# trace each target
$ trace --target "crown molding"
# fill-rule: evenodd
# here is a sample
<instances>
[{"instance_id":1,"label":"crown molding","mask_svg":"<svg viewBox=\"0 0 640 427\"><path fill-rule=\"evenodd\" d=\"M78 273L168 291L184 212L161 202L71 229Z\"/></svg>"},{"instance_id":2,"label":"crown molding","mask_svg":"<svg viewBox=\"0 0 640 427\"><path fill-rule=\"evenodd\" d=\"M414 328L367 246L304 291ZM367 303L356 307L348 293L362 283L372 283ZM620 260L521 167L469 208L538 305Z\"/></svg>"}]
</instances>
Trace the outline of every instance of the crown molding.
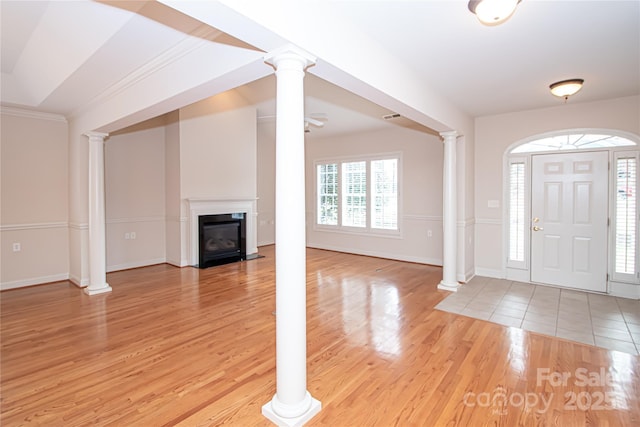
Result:
<instances>
[{"instance_id":1,"label":"crown molding","mask_svg":"<svg viewBox=\"0 0 640 427\"><path fill-rule=\"evenodd\" d=\"M17 117L36 119L45 120L55 121L67 123L67 120L65 116L58 114L42 112L1 105L0 108L0 112L3 114L9 115Z\"/></svg>"},{"instance_id":2,"label":"crown molding","mask_svg":"<svg viewBox=\"0 0 640 427\"><path fill-rule=\"evenodd\" d=\"M69 118L74 118L79 116L87 110L108 100L113 98L126 90L151 76L157 72L167 67L181 58L200 48L219 36L222 32L206 25L202 24L189 34L184 39L168 49L164 52L132 72L97 96L86 104L79 107L69 114Z\"/></svg>"}]
</instances>

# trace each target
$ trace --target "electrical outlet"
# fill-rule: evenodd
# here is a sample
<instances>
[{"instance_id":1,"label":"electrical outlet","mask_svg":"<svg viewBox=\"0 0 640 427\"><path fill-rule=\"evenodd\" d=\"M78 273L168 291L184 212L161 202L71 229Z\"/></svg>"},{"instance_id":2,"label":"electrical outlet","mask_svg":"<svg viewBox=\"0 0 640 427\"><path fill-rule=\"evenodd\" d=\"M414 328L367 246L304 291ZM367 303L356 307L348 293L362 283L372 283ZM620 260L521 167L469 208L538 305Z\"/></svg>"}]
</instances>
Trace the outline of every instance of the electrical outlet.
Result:
<instances>
[{"instance_id":1,"label":"electrical outlet","mask_svg":"<svg viewBox=\"0 0 640 427\"><path fill-rule=\"evenodd\" d=\"M17 242L15 244L14 242L12 246L13 252L20 252L21 250L21 243Z\"/></svg>"},{"instance_id":2,"label":"electrical outlet","mask_svg":"<svg viewBox=\"0 0 640 427\"><path fill-rule=\"evenodd\" d=\"M125 240L129 240L131 237L130 238L130 233L125 233L124 236Z\"/></svg>"},{"instance_id":3,"label":"electrical outlet","mask_svg":"<svg viewBox=\"0 0 640 427\"><path fill-rule=\"evenodd\" d=\"M132 232L130 233L130 237L133 241L133 239L136 239L136 232Z\"/></svg>"},{"instance_id":4,"label":"electrical outlet","mask_svg":"<svg viewBox=\"0 0 640 427\"><path fill-rule=\"evenodd\" d=\"M431 238L432 236L432 230L429 229L427 232L427 237Z\"/></svg>"}]
</instances>

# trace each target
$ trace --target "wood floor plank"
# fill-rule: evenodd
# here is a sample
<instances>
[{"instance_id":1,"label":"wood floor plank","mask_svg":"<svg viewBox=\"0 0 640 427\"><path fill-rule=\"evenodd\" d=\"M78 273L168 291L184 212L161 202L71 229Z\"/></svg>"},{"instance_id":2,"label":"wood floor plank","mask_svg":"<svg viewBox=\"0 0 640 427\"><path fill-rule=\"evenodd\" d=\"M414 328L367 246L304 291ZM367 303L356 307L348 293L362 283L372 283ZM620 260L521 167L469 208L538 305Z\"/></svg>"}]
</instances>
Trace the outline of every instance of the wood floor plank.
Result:
<instances>
[{"instance_id":1,"label":"wood floor plank","mask_svg":"<svg viewBox=\"0 0 640 427\"><path fill-rule=\"evenodd\" d=\"M1 425L6 426L38 425L55 426L271 426L261 414L261 406L275 394L275 287L274 246L260 248L264 258L201 270L160 265L108 274L113 293L89 297L67 281L0 293L0 349ZM637 357L440 311L433 308L448 294L437 289L442 269L430 266L311 249L307 250L308 391L324 405L322 411L309 422L308 426L640 426L640 361ZM602 368L613 379L588 386L577 381L580 373L598 374ZM541 372L572 375L561 386L541 379Z\"/></svg>"}]
</instances>

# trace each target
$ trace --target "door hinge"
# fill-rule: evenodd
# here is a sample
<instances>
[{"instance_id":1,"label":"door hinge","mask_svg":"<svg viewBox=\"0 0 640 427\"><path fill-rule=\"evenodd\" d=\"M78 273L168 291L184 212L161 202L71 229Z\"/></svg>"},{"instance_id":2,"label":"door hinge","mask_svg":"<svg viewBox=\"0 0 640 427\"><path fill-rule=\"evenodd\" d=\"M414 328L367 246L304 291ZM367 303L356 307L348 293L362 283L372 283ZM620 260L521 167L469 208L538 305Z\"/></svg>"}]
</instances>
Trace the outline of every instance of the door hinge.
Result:
<instances>
[{"instance_id":1,"label":"door hinge","mask_svg":"<svg viewBox=\"0 0 640 427\"><path fill-rule=\"evenodd\" d=\"M606 280L608 283L609 279L609 275L607 272L606 276Z\"/></svg>"},{"instance_id":2,"label":"door hinge","mask_svg":"<svg viewBox=\"0 0 640 427\"><path fill-rule=\"evenodd\" d=\"M610 218L607 218L607 227L610 227Z\"/></svg>"}]
</instances>

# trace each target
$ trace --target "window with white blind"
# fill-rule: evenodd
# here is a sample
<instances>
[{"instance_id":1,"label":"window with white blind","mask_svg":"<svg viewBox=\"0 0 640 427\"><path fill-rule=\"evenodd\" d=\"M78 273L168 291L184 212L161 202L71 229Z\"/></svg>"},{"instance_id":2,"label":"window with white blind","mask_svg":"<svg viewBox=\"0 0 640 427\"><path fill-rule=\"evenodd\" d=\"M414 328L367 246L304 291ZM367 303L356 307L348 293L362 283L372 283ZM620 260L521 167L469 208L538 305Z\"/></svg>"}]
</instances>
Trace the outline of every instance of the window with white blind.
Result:
<instances>
[{"instance_id":1,"label":"window with white blind","mask_svg":"<svg viewBox=\"0 0 640 427\"><path fill-rule=\"evenodd\" d=\"M398 159L392 159L376 160L371 162L371 191L374 198L373 203L373 208L371 214L371 222L373 228L397 230L398 196L398 170L397 165Z\"/></svg>"},{"instance_id":2,"label":"window with white blind","mask_svg":"<svg viewBox=\"0 0 640 427\"><path fill-rule=\"evenodd\" d=\"M527 225L526 208L527 182L526 177L527 165L525 159L520 159L514 158L509 160L508 181L509 194L508 215L509 220L508 265L515 268L527 268Z\"/></svg>"},{"instance_id":3,"label":"window with white blind","mask_svg":"<svg viewBox=\"0 0 640 427\"><path fill-rule=\"evenodd\" d=\"M623 153L616 153L615 160L615 201L614 228L615 232L614 239L614 279L628 281L638 281L637 272L638 264L637 260L638 244L637 180L637 169L638 157L637 153Z\"/></svg>"},{"instance_id":4,"label":"window with white blind","mask_svg":"<svg viewBox=\"0 0 640 427\"><path fill-rule=\"evenodd\" d=\"M317 193L318 197L317 204L317 223L325 225L338 225L338 165L334 163L328 164L317 165Z\"/></svg>"},{"instance_id":5,"label":"window with white blind","mask_svg":"<svg viewBox=\"0 0 640 427\"><path fill-rule=\"evenodd\" d=\"M353 227L366 227L367 197L367 163L363 161L357 162L348 162L342 163L342 225Z\"/></svg>"},{"instance_id":6,"label":"window with white blind","mask_svg":"<svg viewBox=\"0 0 640 427\"><path fill-rule=\"evenodd\" d=\"M316 162L316 224L321 229L328 229L389 234L398 231L400 155L340 160L326 162Z\"/></svg>"}]
</instances>

